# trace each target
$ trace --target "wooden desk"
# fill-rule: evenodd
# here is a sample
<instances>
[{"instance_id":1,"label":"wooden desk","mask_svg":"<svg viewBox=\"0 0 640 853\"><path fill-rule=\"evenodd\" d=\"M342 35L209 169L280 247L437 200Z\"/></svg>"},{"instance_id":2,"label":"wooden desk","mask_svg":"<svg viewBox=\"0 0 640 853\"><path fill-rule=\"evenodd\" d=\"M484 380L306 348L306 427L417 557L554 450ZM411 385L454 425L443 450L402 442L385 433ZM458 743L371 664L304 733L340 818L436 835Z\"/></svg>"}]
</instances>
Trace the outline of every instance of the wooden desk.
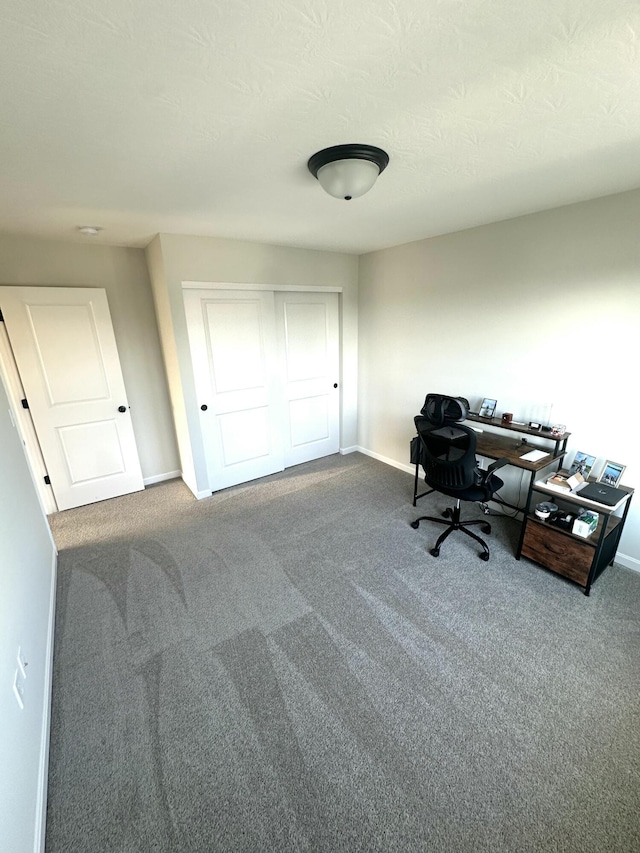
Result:
<instances>
[{"instance_id":1,"label":"wooden desk","mask_svg":"<svg viewBox=\"0 0 640 853\"><path fill-rule=\"evenodd\" d=\"M468 415L465 425L472 426L476 423L481 424L483 431L477 433L476 455L494 460L502 458L507 459L510 465L529 472L529 480L526 499L529 499L535 476L539 472L557 462L558 469L566 453L566 444L570 433L566 432L560 437L552 436L551 434L516 425L504 425L499 418L489 419ZM524 440L530 435L554 444L548 450L549 455L537 461L523 460L522 456L533 449L548 449ZM418 495L418 485L420 464L418 459L415 470L413 503L415 507L417 500L433 491L429 490ZM525 507L517 507L505 501L496 499L500 503L513 509L524 511ZM490 431L485 427L500 429L502 433Z\"/></svg>"}]
</instances>

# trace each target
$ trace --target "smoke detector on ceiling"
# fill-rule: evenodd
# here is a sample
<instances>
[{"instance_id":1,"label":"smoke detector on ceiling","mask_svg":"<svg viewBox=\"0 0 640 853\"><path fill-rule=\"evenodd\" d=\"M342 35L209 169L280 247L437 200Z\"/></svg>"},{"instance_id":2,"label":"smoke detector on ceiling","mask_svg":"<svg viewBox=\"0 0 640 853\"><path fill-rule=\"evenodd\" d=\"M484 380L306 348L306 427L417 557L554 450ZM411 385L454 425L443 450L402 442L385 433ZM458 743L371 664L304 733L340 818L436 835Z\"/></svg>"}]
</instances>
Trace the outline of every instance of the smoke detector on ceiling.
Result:
<instances>
[{"instance_id":1,"label":"smoke detector on ceiling","mask_svg":"<svg viewBox=\"0 0 640 853\"><path fill-rule=\"evenodd\" d=\"M83 226L78 226L78 231L86 236L95 236L103 229L98 226L90 226L87 225Z\"/></svg>"}]
</instances>

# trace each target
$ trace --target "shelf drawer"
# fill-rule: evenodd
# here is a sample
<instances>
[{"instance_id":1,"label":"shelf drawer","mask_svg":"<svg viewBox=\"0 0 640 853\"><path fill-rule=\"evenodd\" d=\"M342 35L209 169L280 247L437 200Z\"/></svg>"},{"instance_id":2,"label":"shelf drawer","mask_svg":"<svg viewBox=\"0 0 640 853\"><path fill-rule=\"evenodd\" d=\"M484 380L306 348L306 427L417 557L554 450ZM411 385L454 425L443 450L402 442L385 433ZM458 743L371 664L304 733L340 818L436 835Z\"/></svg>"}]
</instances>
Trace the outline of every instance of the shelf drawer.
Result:
<instances>
[{"instance_id":1,"label":"shelf drawer","mask_svg":"<svg viewBox=\"0 0 640 853\"><path fill-rule=\"evenodd\" d=\"M581 542L546 525L531 521L527 521L524 539L521 554L562 575L586 587L590 569L595 553L593 546L585 542Z\"/></svg>"}]
</instances>

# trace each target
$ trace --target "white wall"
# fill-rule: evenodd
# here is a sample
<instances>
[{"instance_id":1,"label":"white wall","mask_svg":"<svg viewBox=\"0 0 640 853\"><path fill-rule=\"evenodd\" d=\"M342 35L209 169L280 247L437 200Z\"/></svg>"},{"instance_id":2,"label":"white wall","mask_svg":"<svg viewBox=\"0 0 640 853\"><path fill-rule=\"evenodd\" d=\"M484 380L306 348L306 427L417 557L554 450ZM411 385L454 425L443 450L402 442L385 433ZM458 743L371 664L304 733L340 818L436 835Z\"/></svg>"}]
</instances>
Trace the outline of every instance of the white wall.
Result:
<instances>
[{"instance_id":1,"label":"white wall","mask_svg":"<svg viewBox=\"0 0 640 853\"><path fill-rule=\"evenodd\" d=\"M566 424L572 434L569 447L628 465L622 483L640 487L640 472L637 425L640 413L636 373L640 355L640 190L368 254L360 259L359 310L359 446L398 463L408 463L408 444L413 432L413 419L429 390L467 397L473 406L484 395L498 400L498 410L533 416L553 403L551 420ZM640 569L640 498L634 498L618 554L621 561Z\"/></svg>"},{"instance_id":2,"label":"white wall","mask_svg":"<svg viewBox=\"0 0 640 853\"><path fill-rule=\"evenodd\" d=\"M356 445L357 427L357 286L358 260L356 256L215 238L159 235L146 250L161 334L185 481L196 495L210 494L206 468L183 303L182 283L188 281L278 285L293 285L302 289L315 286L342 287L341 302L341 449L350 448Z\"/></svg>"},{"instance_id":3,"label":"white wall","mask_svg":"<svg viewBox=\"0 0 640 853\"><path fill-rule=\"evenodd\" d=\"M0 602L0 849L15 853L31 853L44 847L44 824L46 809L46 793L53 614L55 594L55 550L46 518L39 502L19 437L11 419L4 385L0 380L0 446L2 450L2 475L0 479L0 540L1 544ZM27 662L27 677L24 682L24 708L20 709L12 691L19 645Z\"/></svg>"},{"instance_id":4,"label":"white wall","mask_svg":"<svg viewBox=\"0 0 640 853\"><path fill-rule=\"evenodd\" d=\"M102 287L106 290L122 367L143 476L147 480L153 480L179 470L178 455L151 291L144 250L45 240L4 235L0 239L0 284L13 285Z\"/></svg>"}]
</instances>

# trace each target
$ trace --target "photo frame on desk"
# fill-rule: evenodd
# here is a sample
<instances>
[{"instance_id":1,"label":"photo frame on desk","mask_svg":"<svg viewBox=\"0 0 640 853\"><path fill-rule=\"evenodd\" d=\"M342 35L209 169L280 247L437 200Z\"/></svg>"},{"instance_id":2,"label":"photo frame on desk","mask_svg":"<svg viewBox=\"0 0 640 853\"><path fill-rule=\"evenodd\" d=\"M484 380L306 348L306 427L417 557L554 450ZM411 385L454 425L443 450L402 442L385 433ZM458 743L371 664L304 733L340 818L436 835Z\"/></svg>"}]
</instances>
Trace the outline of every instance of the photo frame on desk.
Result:
<instances>
[{"instance_id":1,"label":"photo frame on desk","mask_svg":"<svg viewBox=\"0 0 640 853\"><path fill-rule=\"evenodd\" d=\"M622 464L607 460L603 469L598 479L598 482L614 487L618 487L626 467Z\"/></svg>"},{"instance_id":2,"label":"photo frame on desk","mask_svg":"<svg viewBox=\"0 0 640 853\"><path fill-rule=\"evenodd\" d=\"M581 474L585 480L589 477L590 473L595 461L596 457L588 454L581 451L577 451L573 461L569 469L569 477L577 473Z\"/></svg>"},{"instance_id":3,"label":"photo frame on desk","mask_svg":"<svg viewBox=\"0 0 640 853\"><path fill-rule=\"evenodd\" d=\"M493 400L488 398L484 398L480 406L479 411L479 416L485 418L493 418L496 408L497 404L497 400Z\"/></svg>"}]
</instances>

